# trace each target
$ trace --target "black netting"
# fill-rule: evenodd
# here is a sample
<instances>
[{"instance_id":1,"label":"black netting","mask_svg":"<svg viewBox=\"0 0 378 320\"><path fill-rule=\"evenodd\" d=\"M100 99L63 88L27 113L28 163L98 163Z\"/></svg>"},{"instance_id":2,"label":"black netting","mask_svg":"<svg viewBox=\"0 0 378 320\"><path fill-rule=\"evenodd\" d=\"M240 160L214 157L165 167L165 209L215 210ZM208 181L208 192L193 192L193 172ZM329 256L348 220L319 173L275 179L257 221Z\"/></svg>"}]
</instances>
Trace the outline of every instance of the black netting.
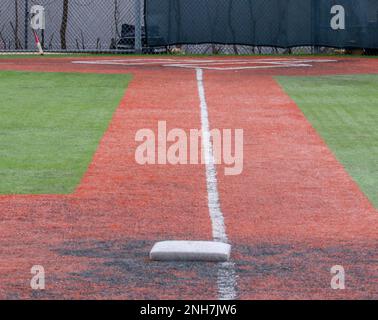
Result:
<instances>
[{"instance_id":1,"label":"black netting","mask_svg":"<svg viewBox=\"0 0 378 320\"><path fill-rule=\"evenodd\" d=\"M209 43L236 44L254 46L269 46L281 48L304 46L314 46L378 48L378 0L373 0L146 0L146 15L148 40L151 45L193 44Z\"/></svg>"}]
</instances>

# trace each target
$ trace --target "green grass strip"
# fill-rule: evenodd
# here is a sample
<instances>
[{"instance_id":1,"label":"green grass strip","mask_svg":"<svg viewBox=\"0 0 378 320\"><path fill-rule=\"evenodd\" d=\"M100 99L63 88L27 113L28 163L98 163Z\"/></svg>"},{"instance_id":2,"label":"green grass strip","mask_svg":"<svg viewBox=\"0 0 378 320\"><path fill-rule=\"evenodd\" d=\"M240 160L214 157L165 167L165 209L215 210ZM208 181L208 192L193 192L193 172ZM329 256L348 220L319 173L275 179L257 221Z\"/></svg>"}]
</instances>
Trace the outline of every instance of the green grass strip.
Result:
<instances>
[{"instance_id":1,"label":"green grass strip","mask_svg":"<svg viewBox=\"0 0 378 320\"><path fill-rule=\"evenodd\" d=\"M376 207L378 209L378 75L345 75L341 76L301 77L277 77L280 84L284 89L294 100L339 160Z\"/></svg>"},{"instance_id":2,"label":"green grass strip","mask_svg":"<svg viewBox=\"0 0 378 320\"><path fill-rule=\"evenodd\" d=\"M80 182L90 163L99 143L111 120L113 114L120 102L130 79L130 75L115 75L64 73L39 73L6 71L0 73L0 113L0 194L67 194L72 193Z\"/></svg>"}]
</instances>

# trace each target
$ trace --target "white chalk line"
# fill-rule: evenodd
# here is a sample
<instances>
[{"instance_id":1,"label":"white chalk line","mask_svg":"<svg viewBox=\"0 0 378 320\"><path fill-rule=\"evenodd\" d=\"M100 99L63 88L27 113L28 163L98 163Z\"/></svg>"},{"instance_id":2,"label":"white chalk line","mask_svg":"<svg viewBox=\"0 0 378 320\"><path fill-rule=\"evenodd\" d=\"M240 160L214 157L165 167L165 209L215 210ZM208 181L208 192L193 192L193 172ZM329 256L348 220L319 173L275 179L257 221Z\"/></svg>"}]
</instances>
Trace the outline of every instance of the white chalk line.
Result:
<instances>
[{"instance_id":1,"label":"white chalk line","mask_svg":"<svg viewBox=\"0 0 378 320\"><path fill-rule=\"evenodd\" d=\"M203 70L197 67L196 72L198 91L200 101L201 119L204 158L206 166L206 176L208 199L208 205L212 226L212 234L214 241L218 241L228 243L228 239L223 215L221 210L218 190L217 175L211 138L208 111L204 86L203 74ZM219 299L222 300L234 300L237 296L236 291L237 279L234 262L230 261L231 262L220 263L218 270L217 280Z\"/></svg>"},{"instance_id":2,"label":"white chalk line","mask_svg":"<svg viewBox=\"0 0 378 320\"><path fill-rule=\"evenodd\" d=\"M150 65L162 65L160 64L164 61L144 61L134 60L129 62L125 61L109 60L110 61L104 60L95 60L93 61L72 61L73 64L78 64L97 65L114 65L131 66Z\"/></svg>"},{"instance_id":3,"label":"white chalk line","mask_svg":"<svg viewBox=\"0 0 378 320\"><path fill-rule=\"evenodd\" d=\"M113 65L134 67L141 66L150 66L155 65L165 67L196 69L199 68L208 70L227 71L237 70L258 69L285 68L300 68L313 67L313 63L326 63L337 62L337 60L319 59L293 59L283 58L261 59L252 60L242 59L215 59L211 60L207 59L182 59L182 60L166 58L152 58L148 59L129 59L95 60L84 60L72 61L73 64L104 65ZM226 67L217 67L217 65L229 65Z\"/></svg>"},{"instance_id":4,"label":"white chalk line","mask_svg":"<svg viewBox=\"0 0 378 320\"><path fill-rule=\"evenodd\" d=\"M197 62L197 64L201 63L201 69L203 65L220 65L253 64L263 64L280 65L284 65L291 64L289 65L298 64L312 63L315 61L311 60L264 60L263 59L254 61L248 60L223 60L203 61ZM186 61L179 61L179 63L169 64L163 65L166 66L170 66L189 65L194 66L195 61L190 61L190 63L181 63ZM321 62L333 62L335 61L323 60L318 61Z\"/></svg>"},{"instance_id":5,"label":"white chalk line","mask_svg":"<svg viewBox=\"0 0 378 320\"><path fill-rule=\"evenodd\" d=\"M255 61L247 60L231 60L223 60L225 61L217 60L216 62L208 63L204 63L200 66L198 64L188 63L183 63L167 64L163 67L169 67L184 68L195 69L200 67L202 69L211 70L225 71L236 70L259 69L282 68L296 68L313 67L313 63L317 62L320 63L324 63L337 62L337 60L305 60L271 59L260 59ZM242 64L246 65L249 64L257 64L257 66L246 66L224 67L213 67L219 65L240 65ZM258 64L269 64L262 66Z\"/></svg>"},{"instance_id":6,"label":"white chalk line","mask_svg":"<svg viewBox=\"0 0 378 320\"><path fill-rule=\"evenodd\" d=\"M201 69L210 70L224 71L237 70L257 69L261 69L282 68L296 68L311 67L314 65L306 64L281 64L277 65L262 66L258 66L232 67L200 67ZM199 68L199 66L189 65L168 65L171 67L183 68L194 69Z\"/></svg>"},{"instance_id":7,"label":"white chalk line","mask_svg":"<svg viewBox=\"0 0 378 320\"><path fill-rule=\"evenodd\" d=\"M151 65L156 64L160 65L160 64L169 62L172 63L196 63L200 64L205 63L212 63L220 60L192 60L194 59L189 60L185 59L186 60L181 60L166 58L160 59L152 58L150 59L115 59L107 60L103 59L99 60L84 60L72 61L73 64L81 64L104 65L122 65L126 66L143 65Z\"/></svg>"}]
</instances>

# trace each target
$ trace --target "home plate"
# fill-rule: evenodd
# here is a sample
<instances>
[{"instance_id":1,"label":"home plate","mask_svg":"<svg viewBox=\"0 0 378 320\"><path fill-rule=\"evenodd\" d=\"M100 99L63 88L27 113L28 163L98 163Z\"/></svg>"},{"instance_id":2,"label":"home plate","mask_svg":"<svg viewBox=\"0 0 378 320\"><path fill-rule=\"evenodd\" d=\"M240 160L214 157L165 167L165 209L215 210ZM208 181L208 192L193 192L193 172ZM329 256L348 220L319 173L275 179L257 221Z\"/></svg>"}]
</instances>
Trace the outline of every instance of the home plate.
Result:
<instances>
[{"instance_id":1,"label":"home plate","mask_svg":"<svg viewBox=\"0 0 378 320\"><path fill-rule=\"evenodd\" d=\"M164 242L159 242L154 245L150 253L150 259L157 261L199 261L220 262L229 261L231 250L231 245L222 242L204 241L162 241Z\"/></svg>"}]
</instances>

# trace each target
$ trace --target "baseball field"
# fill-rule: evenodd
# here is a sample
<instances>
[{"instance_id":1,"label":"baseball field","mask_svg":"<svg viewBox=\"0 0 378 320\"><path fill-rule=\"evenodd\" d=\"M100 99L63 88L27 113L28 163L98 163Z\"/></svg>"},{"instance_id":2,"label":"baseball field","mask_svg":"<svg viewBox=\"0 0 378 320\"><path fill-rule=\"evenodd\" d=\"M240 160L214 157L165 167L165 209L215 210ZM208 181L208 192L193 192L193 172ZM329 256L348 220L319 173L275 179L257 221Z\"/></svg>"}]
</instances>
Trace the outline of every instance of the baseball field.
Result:
<instances>
[{"instance_id":1,"label":"baseball field","mask_svg":"<svg viewBox=\"0 0 378 320\"><path fill-rule=\"evenodd\" d=\"M221 56L217 57L68 55L43 57L25 56L0 56L0 299L378 299L378 58L282 56ZM234 175L225 174L228 164L175 163L160 161L142 164L135 158L140 143L135 137L141 129L158 134L159 122L165 122L167 131L177 128L186 133L198 128L204 137L209 129L243 130L241 171ZM232 246L231 259L224 263L189 261L151 261L148 254L155 242L166 240L220 240ZM42 266L46 275L44 291L30 288L31 267ZM341 266L345 275L345 288L332 288L334 266ZM212 155L214 140L203 139L203 149ZM154 152L167 152L159 145L155 145ZM168 138L166 149L176 141Z\"/></svg>"}]
</instances>

